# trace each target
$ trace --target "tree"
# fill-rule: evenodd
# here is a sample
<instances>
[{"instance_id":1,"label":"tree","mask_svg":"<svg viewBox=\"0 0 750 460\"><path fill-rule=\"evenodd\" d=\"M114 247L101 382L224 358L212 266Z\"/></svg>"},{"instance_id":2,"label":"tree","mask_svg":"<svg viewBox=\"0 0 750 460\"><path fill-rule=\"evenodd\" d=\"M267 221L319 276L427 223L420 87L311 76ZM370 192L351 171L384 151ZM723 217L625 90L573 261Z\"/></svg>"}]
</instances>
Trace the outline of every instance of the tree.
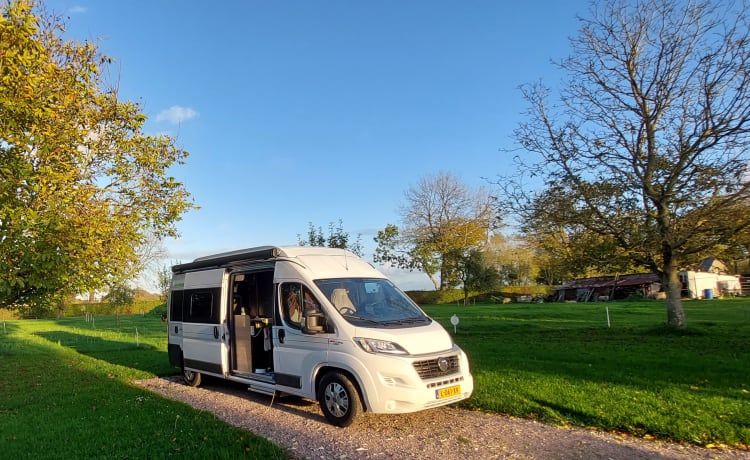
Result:
<instances>
[{"instance_id":1,"label":"tree","mask_svg":"<svg viewBox=\"0 0 750 460\"><path fill-rule=\"evenodd\" d=\"M135 290L125 283L120 283L118 282L109 287L108 293L103 300L113 305L117 309L124 306L130 305L133 303L135 296Z\"/></svg>"},{"instance_id":2,"label":"tree","mask_svg":"<svg viewBox=\"0 0 750 460\"><path fill-rule=\"evenodd\" d=\"M399 228L393 224L387 224L385 228L378 231L377 236L373 238L377 244L373 258L374 263L379 263L386 264L399 269L412 271L416 270L424 272L429 278L433 284L434 288L438 290L440 286L435 276L438 270L438 264L431 253L421 246L413 244L401 235Z\"/></svg>"},{"instance_id":3,"label":"tree","mask_svg":"<svg viewBox=\"0 0 750 460\"><path fill-rule=\"evenodd\" d=\"M613 273L627 273L639 271L638 267L634 265L631 254L622 250L611 236L593 232L585 224L588 219L596 219L595 215L585 215L575 210L575 199L561 187L553 185L537 195L523 216L521 227L527 241L534 247L536 260L540 268L545 267L542 278L549 284L551 279L563 280L585 276L594 276Z\"/></svg>"},{"instance_id":4,"label":"tree","mask_svg":"<svg viewBox=\"0 0 750 460\"><path fill-rule=\"evenodd\" d=\"M127 283L120 281L115 281L109 286L108 293L103 299L114 307L118 329L120 325L120 318L119 318L122 307L131 306L135 297L135 290L127 285Z\"/></svg>"},{"instance_id":5,"label":"tree","mask_svg":"<svg viewBox=\"0 0 750 460\"><path fill-rule=\"evenodd\" d=\"M660 274L667 293L667 325L681 330L688 326L680 297L681 284L678 275L682 267L709 253L750 224L750 215L736 211L750 196L747 172L750 119L750 36L747 9L720 1L675 2L668 0L592 2L590 18L583 18L579 35L571 39L572 55L558 64L569 76L555 104L550 102L552 92L540 83L524 86L521 91L529 104L528 119L516 130L516 138L525 150L539 155L539 162L523 161L524 177L529 173L544 178L547 187L558 187L569 197L571 205L565 222L576 222L590 231L612 241L638 264ZM531 194L527 200L514 203L522 208L531 204L537 195Z\"/></svg>"},{"instance_id":6,"label":"tree","mask_svg":"<svg viewBox=\"0 0 750 460\"><path fill-rule=\"evenodd\" d=\"M314 246L347 249L361 257L363 256L363 249L361 241L361 233L354 242L350 242L350 234L343 229L343 222L340 218L337 226L332 222L329 223L328 232L328 238L325 237L321 227L315 227L313 223L309 222L308 236L307 240L302 239L298 234L298 244L301 246Z\"/></svg>"},{"instance_id":7,"label":"tree","mask_svg":"<svg viewBox=\"0 0 750 460\"><path fill-rule=\"evenodd\" d=\"M454 270L459 258L467 254L470 249L480 247L487 241L488 234L494 223L493 200L483 191L471 191L454 176L445 172L419 180L417 185L409 188L405 193L406 202L401 211L403 228L390 224L374 239L378 244L375 256L375 262L387 263L395 267L424 270L438 290L459 284L458 274Z\"/></svg>"},{"instance_id":8,"label":"tree","mask_svg":"<svg viewBox=\"0 0 750 460\"><path fill-rule=\"evenodd\" d=\"M170 168L182 162L188 153L176 147L174 139L166 136L148 136L141 131L146 120L137 104L119 100L116 86L106 84L107 69L112 60L101 54L95 44L74 42L63 38L64 24L32 1L12 0L4 4L0 18L0 243L0 307L48 306L66 294L96 290L133 277L140 267L138 248L147 247L149 239L176 235L175 222L193 206L184 186L168 174Z\"/></svg>"},{"instance_id":9,"label":"tree","mask_svg":"<svg viewBox=\"0 0 750 460\"><path fill-rule=\"evenodd\" d=\"M170 267L163 263L156 271L156 281L159 294L161 301L166 301L168 296L171 284L172 272Z\"/></svg>"},{"instance_id":10,"label":"tree","mask_svg":"<svg viewBox=\"0 0 750 460\"><path fill-rule=\"evenodd\" d=\"M498 284L508 286L527 286L536 282L537 275L537 268L533 250L522 235L514 235L506 236L499 234L493 234L490 239L484 251L486 263L494 268L498 277Z\"/></svg>"},{"instance_id":11,"label":"tree","mask_svg":"<svg viewBox=\"0 0 750 460\"><path fill-rule=\"evenodd\" d=\"M472 291L489 291L498 286L500 278L498 271L486 260L485 253L478 249L474 248L452 259L458 261L458 265L455 270L458 274L464 294L464 305L467 305L469 301L469 293Z\"/></svg>"}]
</instances>

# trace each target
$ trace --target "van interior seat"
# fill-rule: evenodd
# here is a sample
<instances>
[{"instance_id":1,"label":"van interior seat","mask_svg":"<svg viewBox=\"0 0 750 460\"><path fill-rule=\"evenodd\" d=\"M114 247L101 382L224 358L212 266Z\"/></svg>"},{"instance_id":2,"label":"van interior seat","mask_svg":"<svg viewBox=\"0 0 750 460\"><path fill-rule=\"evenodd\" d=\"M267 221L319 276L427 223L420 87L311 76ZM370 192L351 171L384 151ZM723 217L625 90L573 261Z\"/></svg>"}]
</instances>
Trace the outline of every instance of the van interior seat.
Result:
<instances>
[{"instance_id":1,"label":"van interior seat","mask_svg":"<svg viewBox=\"0 0 750 460\"><path fill-rule=\"evenodd\" d=\"M353 304L350 298L346 289L342 288L337 288L332 291L331 297L331 301L338 311L342 312L346 310L357 311Z\"/></svg>"}]
</instances>

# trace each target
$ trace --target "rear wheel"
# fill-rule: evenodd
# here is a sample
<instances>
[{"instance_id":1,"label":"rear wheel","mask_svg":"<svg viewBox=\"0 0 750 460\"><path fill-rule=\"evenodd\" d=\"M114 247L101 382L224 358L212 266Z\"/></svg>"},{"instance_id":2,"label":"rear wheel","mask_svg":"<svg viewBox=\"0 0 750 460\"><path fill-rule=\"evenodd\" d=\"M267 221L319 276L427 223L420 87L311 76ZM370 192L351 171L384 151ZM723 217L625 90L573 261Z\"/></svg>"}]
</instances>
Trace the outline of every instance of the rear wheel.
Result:
<instances>
[{"instance_id":1,"label":"rear wheel","mask_svg":"<svg viewBox=\"0 0 750 460\"><path fill-rule=\"evenodd\" d=\"M186 384L193 387L198 387L201 383L202 377L200 373L191 370L183 369L183 378Z\"/></svg>"},{"instance_id":2,"label":"rear wheel","mask_svg":"<svg viewBox=\"0 0 750 460\"><path fill-rule=\"evenodd\" d=\"M360 417L363 411L360 395L356 386L348 376L339 372L330 372L321 379L318 390L318 400L323 413L328 421L332 424L341 427L349 426L356 422Z\"/></svg>"}]
</instances>

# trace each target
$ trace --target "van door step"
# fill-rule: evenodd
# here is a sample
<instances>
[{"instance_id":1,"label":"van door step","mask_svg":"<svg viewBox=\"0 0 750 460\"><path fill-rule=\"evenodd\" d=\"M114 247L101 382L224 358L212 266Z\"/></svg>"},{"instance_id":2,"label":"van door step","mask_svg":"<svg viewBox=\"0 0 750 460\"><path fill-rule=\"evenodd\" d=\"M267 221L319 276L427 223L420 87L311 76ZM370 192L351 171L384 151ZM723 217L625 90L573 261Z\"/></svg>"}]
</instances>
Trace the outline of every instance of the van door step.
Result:
<instances>
[{"instance_id":1,"label":"van door step","mask_svg":"<svg viewBox=\"0 0 750 460\"><path fill-rule=\"evenodd\" d=\"M248 390L255 392L272 396L275 394L275 389L266 385L262 385L252 384L248 387Z\"/></svg>"}]
</instances>

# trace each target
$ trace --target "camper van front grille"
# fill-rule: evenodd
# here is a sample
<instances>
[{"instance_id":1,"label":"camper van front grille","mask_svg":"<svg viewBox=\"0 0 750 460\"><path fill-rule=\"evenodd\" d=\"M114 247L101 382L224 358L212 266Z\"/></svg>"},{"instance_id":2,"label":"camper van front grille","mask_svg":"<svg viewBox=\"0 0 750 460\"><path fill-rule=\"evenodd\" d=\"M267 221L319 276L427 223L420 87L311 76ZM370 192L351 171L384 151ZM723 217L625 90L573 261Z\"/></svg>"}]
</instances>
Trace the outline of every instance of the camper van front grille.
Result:
<instances>
[{"instance_id":1,"label":"camper van front grille","mask_svg":"<svg viewBox=\"0 0 750 460\"><path fill-rule=\"evenodd\" d=\"M413 365L421 379L425 380L444 376L454 374L459 372L459 361L458 356L448 356L420 361L415 361Z\"/></svg>"}]
</instances>

